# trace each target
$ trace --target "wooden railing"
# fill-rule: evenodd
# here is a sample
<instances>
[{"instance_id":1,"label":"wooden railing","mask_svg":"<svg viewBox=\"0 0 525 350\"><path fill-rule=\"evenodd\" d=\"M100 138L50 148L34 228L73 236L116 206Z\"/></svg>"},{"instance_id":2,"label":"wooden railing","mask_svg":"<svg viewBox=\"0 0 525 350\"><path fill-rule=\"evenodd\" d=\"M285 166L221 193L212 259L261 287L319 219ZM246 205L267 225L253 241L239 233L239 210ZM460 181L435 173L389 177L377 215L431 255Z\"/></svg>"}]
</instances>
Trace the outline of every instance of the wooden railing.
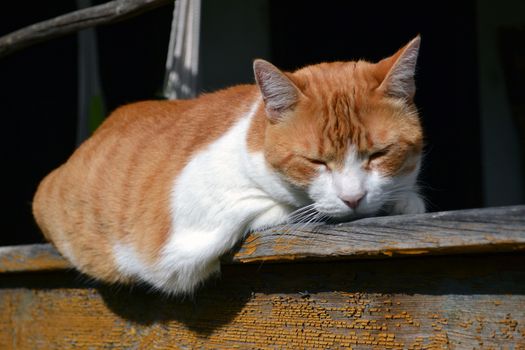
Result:
<instances>
[{"instance_id":1,"label":"wooden railing","mask_svg":"<svg viewBox=\"0 0 525 350\"><path fill-rule=\"evenodd\" d=\"M516 206L365 219L343 224L312 226L293 231L278 227L251 234L231 255L224 257L221 277L211 281L190 298L171 298L149 291L147 286L110 286L98 283L76 273L49 244L0 248L0 330L0 348L83 348L87 347L144 348L316 348L439 349L506 348L522 349L525 342L525 206Z\"/></svg>"}]
</instances>

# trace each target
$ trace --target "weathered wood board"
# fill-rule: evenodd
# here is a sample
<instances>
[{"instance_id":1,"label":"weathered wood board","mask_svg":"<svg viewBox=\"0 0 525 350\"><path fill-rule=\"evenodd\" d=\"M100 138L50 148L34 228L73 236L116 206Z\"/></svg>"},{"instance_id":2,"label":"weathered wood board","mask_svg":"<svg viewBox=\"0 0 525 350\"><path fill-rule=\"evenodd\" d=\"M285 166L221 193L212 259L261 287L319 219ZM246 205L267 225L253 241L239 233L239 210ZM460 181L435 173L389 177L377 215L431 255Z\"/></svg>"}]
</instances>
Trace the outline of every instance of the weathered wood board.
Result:
<instances>
[{"instance_id":1,"label":"weathered wood board","mask_svg":"<svg viewBox=\"0 0 525 350\"><path fill-rule=\"evenodd\" d=\"M402 349L525 349L525 256L503 254L490 256L436 257L320 263L299 263L225 266L221 278L211 283L191 299L172 299L140 289L132 289L86 284L72 272L5 274L0 281L0 349L65 349L82 348L147 349L214 348L334 349L349 348Z\"/></svg>"},{"instance_id":2,"label":"weathered wood board","mask_svg":"<svg viewBox=\"0 0 525 350\"><path fill-rule=\"evenodd\" d=\"M251 234L232 258L233 262L283 261L296 260L318 260L401 256L481 253L482 252L508 252L525 250L525 206L476 209L421 214L370 218L334 225L311 226L290 231L286 227L282 226Z\"/></svg>"},{"instance_id":3,"label":"weathered wood board","mask_svg":"<svg viewBox=\"0 0 525 350\"><path fill-rule=\"evenodd\" d=\"M353 223L310 228L288 232L283 228L254 233L235 253L226 258L221 277L211 281L191 298L171 298L148 291L147 287L108 286L94 282L78 274L48 245L0 248L0 349L180 349L207 348L235 349L525 349L525 207L515 207L360 220Z\"/></svg>"}]
</instances>

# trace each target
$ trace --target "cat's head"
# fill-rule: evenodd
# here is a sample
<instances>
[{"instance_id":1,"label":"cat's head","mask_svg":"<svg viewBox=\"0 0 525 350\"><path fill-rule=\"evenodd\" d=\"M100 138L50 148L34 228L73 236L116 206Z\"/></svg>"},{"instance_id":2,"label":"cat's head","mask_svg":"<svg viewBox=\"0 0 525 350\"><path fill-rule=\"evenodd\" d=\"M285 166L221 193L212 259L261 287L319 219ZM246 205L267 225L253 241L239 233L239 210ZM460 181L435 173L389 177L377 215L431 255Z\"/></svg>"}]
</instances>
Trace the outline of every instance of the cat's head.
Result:
<instances>
[{"instance_id":1,"label":"cat's head","mask_svg":"<svg viewBox=\"0 0 525 350\"><path fill-rule=\"evenodd\" d=\"M375 63L362 61L323 63L306 67L292 73L284 73L268 62L259 59L254 62L255 77L264 101L267 120L264 149L266 161L286 180L305 191L320 212L332 217L360 216L373 214L396 199L405 191L413 190L419 169L422 149L422 129L413 99L415 91L414 75L420 40L417 36L392 56Z\"/></svg>"}]
</instances>

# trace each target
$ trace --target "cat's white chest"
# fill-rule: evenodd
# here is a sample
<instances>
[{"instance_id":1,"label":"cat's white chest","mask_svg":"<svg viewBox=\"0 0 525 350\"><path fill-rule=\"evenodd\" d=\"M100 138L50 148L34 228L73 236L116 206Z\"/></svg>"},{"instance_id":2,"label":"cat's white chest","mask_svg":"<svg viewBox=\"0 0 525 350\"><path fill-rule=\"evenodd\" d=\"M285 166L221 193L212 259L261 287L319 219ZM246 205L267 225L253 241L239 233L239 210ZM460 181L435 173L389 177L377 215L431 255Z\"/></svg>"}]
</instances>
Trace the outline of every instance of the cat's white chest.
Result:
<instances>
[{"instance_id":1,"label":"cat's white chest","mask_svg":"<svg viewBox=\"0 0 525 350\"><path fill-rule=\"evenodd\" d=\"M253 116L260 102L256 102L250 111L222 136L194 155L174 182L170 198L172 228L168 239L162 249L158 263L147 272L149 282L164 290L176 292L191 290L208 276L219 270L219 258L236 244L248 230L271 226L285 222L293 207L288 202L293 198L284 185L266 166L262 154L249 154L246 148L246 136Z\"/></svg>"},{"instance_id":2,"label":"cat's white chest","mask_svg":"<svg viewBox=\"0 0 525 350\"><path fill-rule=\"evenodd\" d=\"M268 177L268 170L261 155L257 154L249 154L246 149L246 135L253 115L257 107L257 102L249 113L241 119L228 131L222 136L193 157L176 180L173 187L171 198L173 237L181 236L186 229L197 230L229 231L228 236L241 228L241 235L258 216L274 207L279 206L281 201L255 181L254 177ZM272 223L284 220L283 213L274 212L277 217L267 217ZM279 186L275 183L274 188Z\"/></svg>"}]
</instances>

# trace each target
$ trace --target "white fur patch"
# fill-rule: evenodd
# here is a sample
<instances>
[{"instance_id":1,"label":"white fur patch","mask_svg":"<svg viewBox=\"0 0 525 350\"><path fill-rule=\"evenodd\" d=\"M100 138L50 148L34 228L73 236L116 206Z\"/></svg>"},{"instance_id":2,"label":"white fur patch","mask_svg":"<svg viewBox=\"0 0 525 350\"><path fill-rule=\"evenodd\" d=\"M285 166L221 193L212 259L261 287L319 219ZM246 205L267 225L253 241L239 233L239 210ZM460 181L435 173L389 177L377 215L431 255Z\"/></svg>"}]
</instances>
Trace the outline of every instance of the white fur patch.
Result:
<instances>
[{"instance_id":1,"label":"white fur patch","mask_svg":"<svg viewBox=\"0 0 525 350\"><path fill-rule=\"evenodd\" d=\"M119 270L122 274L143 280L152 275L149 273L144 273L150 270L150 267L143 263L134 249L131 245L127 245L122 243L116 243L113 248L113 252L116 263Z\"/></svg>"},{"instance_id":2,"label":"white fur patch","mask_svg":"<svg viewBox=\"0 0 525 350\"><path fill-rule=\"evenodd\" d=\"M148 282L164 292L176 294L181 293L190 293L208 277L220 269L219 258L233 247L248 230L266 227L285 222L293 207L301 203L283 181L267 168L262 154L251 154L247 152L246 137L251 120L262 101L256 101L248 113L244 116L226 133L194 156L174 182L171 198L172 228L169 238L162 251L158 262L153 266L147 266L140 262L136 254L127 247L119 246L114 249L118 252L117 261L121 270L127 274Z\"/></svg>"}]
</instances>

